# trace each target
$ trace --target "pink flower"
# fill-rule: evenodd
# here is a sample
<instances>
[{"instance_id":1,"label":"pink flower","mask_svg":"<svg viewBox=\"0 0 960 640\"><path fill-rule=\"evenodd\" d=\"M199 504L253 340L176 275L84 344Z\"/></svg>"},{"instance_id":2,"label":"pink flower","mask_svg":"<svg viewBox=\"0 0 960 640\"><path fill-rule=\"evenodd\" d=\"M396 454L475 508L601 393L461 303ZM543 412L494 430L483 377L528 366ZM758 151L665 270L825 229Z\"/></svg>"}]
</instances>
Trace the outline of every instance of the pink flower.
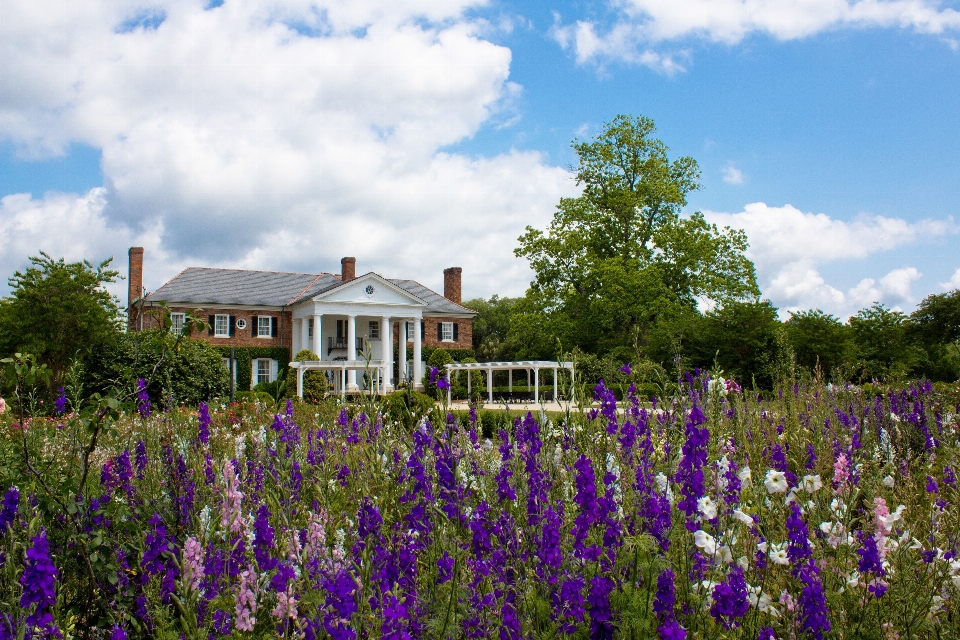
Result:
<instances>
[{"instance_id":1,"label":"pink flower","mask_svg":"<svg viewBox=\"0 0 960 640\"><path fill-rule=\"evenodd\" d=\"M221 525L228 528L231 533L239 533L243 528L243 521L241 511L241 503L243 495L239 490L239 482L232 462L228 459L224 465L224 478L225 488L221 518Z\"/></svg>"},{"instance_id":2,"label":"pink flower","mask_svg":"<svg viewBox=\"0 0 960 640\"><path fill-rule=\"evenodd\" d=\"M293 593L293 585L288 583L286 592L278 592L277 596L278 602L275 608L273 609L272 614L278 621L282 621L286 618L293 620L297 620L297 600Z\"/></svg>"},{"instance_id":3,"label":"pink flower","mask_svg":"<svg viewBox=\"0 0 960 640\"><path fill-rule=\"evenodd\" d=\"M189 537L185 542L183 554L184 580L186 585L193 591L199 591L200 584L205 574L204 567L204 551L202 546L197 539L193 537Z\"/></svg>"},{"instance_id":4,"label":"pink flower","mask_svg":"<svg viewBox=\"0 0 960 640\"><path fill-rule=\"evenodd\" d=\"M257 610L256 595L255 589L257 577L255 572L251 567L240 574L240 582L235 599L236 629L243 631L252 631L256 623L256 619L255 615Z\"/></svg>"},{"instance_id":5,"label":"pink flower","mask_svg":"<svg viewBox=\"0 0 960 640\"><path fill-rule=\"evenodd\" d=\"M838 495L843 491L849 478L849 461L845 454L840 454L834 464L834 481L835 491Z\"/></svg>"},{"instance_id":6,"label":"pink flower","mask_svg":"<svg viewBox=\"0 0 960 640\"><path fill-rule=\"evenodd\" d=\"M1 397L0 398L0 415L1 415L6 411L7 407L5 400Z\"/></svg>"}]
</instances>

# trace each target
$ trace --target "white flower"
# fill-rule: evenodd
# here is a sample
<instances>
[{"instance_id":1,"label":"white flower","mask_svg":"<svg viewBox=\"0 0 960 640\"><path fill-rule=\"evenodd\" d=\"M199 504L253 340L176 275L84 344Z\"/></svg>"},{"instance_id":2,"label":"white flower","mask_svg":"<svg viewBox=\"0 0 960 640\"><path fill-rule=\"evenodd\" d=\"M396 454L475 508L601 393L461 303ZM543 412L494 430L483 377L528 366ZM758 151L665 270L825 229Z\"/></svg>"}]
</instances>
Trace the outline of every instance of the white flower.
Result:
<instances>
[{"instance_id":1,"label":"white flower","mask_svg":"<svg viewBox=\"0 0 960 640\"><path fill-rule=\"evenodd\" d=\"M860 575L858 571L854 570L846 580L846 585L852 588L858 586L860 579Z\"/></svg>"},{"instance_id":2,"label":"white flower","mask_svg":"<svg viewBox=\"0 0 960 640\"><path fill-rule=\"evenodd\" d=\"M741 569L745 571L749 570L749 560L746 556L742 556L737 559L737 564Z\"/></svg>"},{"instance_id":3,"label":"white flower","mask_svg":"<svg viewBox=\"0 0 960 640\"><path fill-rule=\"evenodd\" d=\"M752 479L751 471L749 466L745 466L738 474L738 478L740 479L743 484L749 484Z\"/></svg>"},{"instance_id":4,"label":"white flower","mask_svg":"<svg viewBox=\"0 0 960 640\"><path fill-rule=\"evenodd\" d=\"M764 484L769 494L786 492L788 484L784 473L773 469L767 471Z\"/></svg>"},{"instance_id":5,"label":"white flower","mask_svg":"<svg viewBox=\"0 0 960 640\"><path fill-rule=\"evenodd\" d=\"M715 555L716 551L716 541L713 536L702 530L697 530L694 534L694 541L696 546L701 549L706 555L711 556Z\"/></svg>"},{"instance_id":6,"label":"white flower","mask_svg":"<svg viewBox=\"0 0 960 640\"><path fill-rule=\"evenodd\" d=\"M735 509L732 515L735 520L744 524L744 525L751 526L754 524L752 517L739 509Z\"/></svg>"},{"instance_id":7,"label":"white flower","mask_svg":"<svg viewBox=\"0 0 960 640\"><path fill-rule=\"evenodd\" d=\"M823 486L821 478L819 474L815 475L806 475L801 479L800 488L807 493L812 493L818 490Z\"/></svg>"},{"instance_id":8,"label":"white flower","mask_svg":"<svg viewBox=\"0 0 960 640\"><path fill-rule=\"evenodd\" d=\"M939 595L934 595L932 599L932 604L930 608L930 613L936 613L942 609L944 605L944 598Z\"/></svg>"},{"instance_id":9,"label":"white flower","mask_svg":"<svg viewBox=\"0 0 960 640\"><path fill-rule=\"evenodd\" d=\"M766 554L767 552L769 547L768 542L764 541L757 543L757 549L762 553Z\"/></svg>"},{"instance_id":10,"label":"white flower","mask_svg":"<svg viewBox=\"0 0 960 640\"><path fill-rule=\"evenodd\" d=\"M790 563L785 549L783 544L771 544L768 556L774 564L783 565L789 565Z\"/></svg>"},{"instance_id":11,"label":"white flower","mask_svg":"<svg viewBox=\"0 0 960 640\"><path fill-rule=\"evenodd\" d=\"M655 480L657 484L658 490L662 493L666 491L668 484L668 478L664 473L660 472L655 476Z\"/></svg>"},{"instance_id":12,"label":"white flower","mask_svg":"<svg viewBox=\"0 0 960 640\"><path fill-rule=\"evenodd\" d=\"M732 553L728 545L724 545L719 548L718 553L719 558L723 563L728 565L733 562Z\"/></svg>"},{"instance_id":13,"label":"white flower","mask_svg":"<svg viewBox=\"0 0 960 640\"><path fill-rule=\"evenodd\" d=\"M893 488L895 485L895 479L891 475L886 475L882 480L882 485L888 488Z\"/></svg>"},{"instance_id":14,"label":"white flower","mask_svg":"<svg viewBox=\"0 0 960 640\"><path fill-rule=\"evenodd\" d=\"M704 516L707 520L711 520L717 517L717 506L708 495L698 499L698 509Z\"/></svg>"}]
</instances>

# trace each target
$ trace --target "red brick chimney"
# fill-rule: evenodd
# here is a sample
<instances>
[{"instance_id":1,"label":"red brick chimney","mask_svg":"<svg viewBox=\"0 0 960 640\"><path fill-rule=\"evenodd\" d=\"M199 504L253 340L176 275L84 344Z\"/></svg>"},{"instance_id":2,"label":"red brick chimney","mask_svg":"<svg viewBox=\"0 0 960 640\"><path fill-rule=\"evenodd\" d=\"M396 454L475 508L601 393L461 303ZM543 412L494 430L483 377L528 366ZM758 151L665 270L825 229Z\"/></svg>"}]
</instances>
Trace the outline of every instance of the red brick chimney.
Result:
<instances>
[{"instance_id":1,"label":"red brick chimney","mask_svg":"<svg viewBox=\"0 0 960 640\"><path fill-rule=\"evenodd\" d=\"M341 277L343 282L351 281L356 278L356 257L343 257L341 261Z\"/></svg>"},{"instance_id":2,"label":"red brick chimney","mask_svg":"<svg viewBox=\"0 0 960 640\"><path fill-rule=\"evenodd\" d=\"M143 279L143 267L144 247L130 247L128 253L129 264L128 283L128 328L136 331L139 327L139 318L133 307L134 303L142 297L143 291L142 285Z\"/></svg>"},{"instance_id":3,"label":"red brick chimney","mask_svg":"<svg viewBox=\"0 0 960 640\"><path fill-rule=\"evenodd\" d=\"M444 297L449 300L459 305L462 301L461 280L462 268L458 267L451 267L443 270L444 278Z\"/></svg>"},{"instance_id":4,"label":"red brick chimney","mask_svg":"<svg viewBox=\"0 0 960 640\"><path fill-rule=\"evenodd\" d=\"M144 247L130 247L128 252L129 262L128 293L128 308L132 306L142 295Z\"/></svg>"}]
</instances>

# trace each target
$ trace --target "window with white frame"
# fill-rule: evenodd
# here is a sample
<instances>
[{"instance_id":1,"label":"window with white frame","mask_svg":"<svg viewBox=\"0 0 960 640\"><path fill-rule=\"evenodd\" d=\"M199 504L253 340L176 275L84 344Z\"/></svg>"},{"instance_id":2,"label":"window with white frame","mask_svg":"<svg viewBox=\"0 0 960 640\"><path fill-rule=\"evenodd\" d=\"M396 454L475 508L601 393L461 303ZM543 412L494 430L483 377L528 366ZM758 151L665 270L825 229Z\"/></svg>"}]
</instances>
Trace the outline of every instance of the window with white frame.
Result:
<instances>
[{"instance_id":1,"label":"window with white frame","mask_svg":"<svg viewBox=\"0 0 960 640\"><path fill-rule=\"evenodd\" d=\"M313 337L314 327L314 319L311 318L307 320L308 326L308 337L311 338Z\"/></svg>"},{"instance_id":2,"label":"window with white frame","mask_svg":"<svg viewBox=\"0 0 960 640\"><path fill-rule=\"evenodd\" d=\"M253 367L254 385L266 382L272 382L276 379L277 365L277 361L265 358L253 360Z\"/></svg>"},{"instance_id":3,"label":"window with white frame","mask_svg":"<svg viewBox=\"0 0 960 640\"><path fill-rule=\"evenodd\" d=\"M374 340L380 340L380 325L379 321L369 321L368 338Z\"/></svg>"},{"instance_id":4,"label":"window with white frame","mask_svg":"<svg viewBox=\"0 0 960 640\"><path fill-rule=\"evenodd\" d=\"M270 316L258 316L258 328L257 337L272 337L272 326L273 318Z\"/></svg>"},{"instance_id":5,"label":"window with white frame","mask_svg":"<svg viewBox=\"0 0 960 640\"><path fill-rule=\"evenodd\" d=\"M214 333L215 337L229 337L229 322L230 316L226 314L216 314L214 321Z\"/></svg>"},{"instance_id":6,"label":"window with white frame","mask_svg":"<svg viewBox=\"0 0 960 640\"><path fill-rule=\"evenodd\" d=\"M442 341L446 342L450 342L454 341L454 324L451 322L441 322L441 337Z\"/></svg>"},{"instance_id":7,"label":"window with white frame","mask_svg":"<svg viewBox=\"0 0 960 640\"><path fill-rule=\"evenodd\" d=\"M185 313L181 312L174 312L170 314L171 321L171 325L170 329L172 333L179 335L182 332L185 321Z\"/></svg>"},{"instance_id":8,"label":"window with white frame","mask_svg":"<svg viewBox=\"0 0 960 640\"><path fill-rule=\"evenodd\" d=\"M414 340L414 332L415 322L406 322L405 325L406 340Z\"/></svg>"}]
</instances>

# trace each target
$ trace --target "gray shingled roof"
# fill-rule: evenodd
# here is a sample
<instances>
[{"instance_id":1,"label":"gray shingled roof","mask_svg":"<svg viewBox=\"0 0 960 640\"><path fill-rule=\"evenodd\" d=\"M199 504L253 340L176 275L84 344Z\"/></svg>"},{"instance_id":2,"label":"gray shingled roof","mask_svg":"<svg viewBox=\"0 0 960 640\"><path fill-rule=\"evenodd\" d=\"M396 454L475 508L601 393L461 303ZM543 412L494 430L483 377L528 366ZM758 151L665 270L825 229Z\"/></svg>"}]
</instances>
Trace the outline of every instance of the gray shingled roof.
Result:
<instances>
[{"instance_id":1,"label":"gray shingled roof","mask_svg":"<svg viewBox=\"0 0 960 640\"><path fill-rule=\"evenodd\" d=\"M148 302L164 301L170 304L180 303L218 305L271 306L277 307L289 305L323 293L343 284L339 278L329 273L313 274L191 267L185 270L147 297ZM452 302L414 280L389 279L390 282L426 302L425 313L440 313L475 314L475 312Z\"/></svg>"},{"instance_id":2,"label":"gray shingled roof","mask_svg":"<svg viewBox=\"0 0 960 640\"><path fill-rule=\"evenodd\" d=\"M190 267L146 297L147 302L165 301L171 303L218 304L262 306L285 306L318 279L318 274L293 273Z\"/></svg>"},{"instance_id":3,"label":"gray shingled roof","mask_svg":"<svg viewBox=\"0 0 960 640\"><path fill-rule=\"evenodd\" d=\"M445 298L441 295L413 280L389 279L389 281L426 302L427 304L425 311L436 313L456 313L460 314L467 313L476 315L476 312L461 306Z\"/></svg>"}]
</instances>

